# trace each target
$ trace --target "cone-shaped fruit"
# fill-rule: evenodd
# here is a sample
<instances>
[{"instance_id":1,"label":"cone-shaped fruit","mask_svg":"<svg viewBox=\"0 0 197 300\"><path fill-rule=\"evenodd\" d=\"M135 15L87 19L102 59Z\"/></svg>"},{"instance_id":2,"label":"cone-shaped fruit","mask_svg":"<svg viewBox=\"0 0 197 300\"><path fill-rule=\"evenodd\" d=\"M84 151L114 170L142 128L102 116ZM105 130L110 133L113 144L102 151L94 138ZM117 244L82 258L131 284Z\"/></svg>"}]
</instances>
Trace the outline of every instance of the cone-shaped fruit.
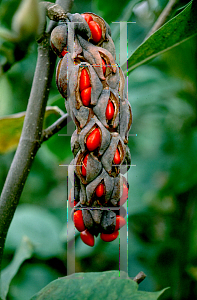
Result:
<instances>
[{"instance_id":1,"label":"cone-shaped fruit","mask_svg":"<svg viewBox=\"0 0 197 300\"><path fill-rule=\"evenodd\" d=\"M83 231L80 233L80 236L83 242L88 245L92 247L94 246L94 237L87 229Z\"/></svg>"}]
</instances>

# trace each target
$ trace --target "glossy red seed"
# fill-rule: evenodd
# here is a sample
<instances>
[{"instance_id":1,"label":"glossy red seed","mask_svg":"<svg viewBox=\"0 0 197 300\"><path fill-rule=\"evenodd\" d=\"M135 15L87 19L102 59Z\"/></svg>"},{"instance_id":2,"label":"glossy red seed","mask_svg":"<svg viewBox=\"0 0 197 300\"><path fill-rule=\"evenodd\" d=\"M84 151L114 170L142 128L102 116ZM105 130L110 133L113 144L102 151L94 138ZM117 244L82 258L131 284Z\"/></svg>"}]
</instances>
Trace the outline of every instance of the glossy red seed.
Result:
<instances>
[{"instance_id":1,"label":"glossy red seed","mask_svg":"<svg viewBox=\"0 0 197 300\"><path fill-rule=\"evenodd\" d=\"M123 192L121 197L117 204L119 205L117 206L121 206L127 201L128 197L128 188L123 182Z\"/></svg>"},{"instance_id":2,"label":"glossy red seed","mask_svg":"<svg viewBox=\"0 0 197 300\"><path fill-rule=\"evenodd\" d=\"M102 183L100 183L96 188L95 190L97 198L98 197L102 197L102 196L104 193L104 184Z\"/></svg>"},{"instance_id":3,"label":"glossy red seed","mask_svg":"<svg viewBox=\"0 0 197 300\"><path fill-rule=\"evenodd\" d=\"M91 98L91 87L84 89L81 93L81 98L83 105L88 106L90 104Z\"/></svg>"},{"instance_id":4,"label":"glossy red seed","mask_svg":"<svg viewBox=\"0 0 197 300\"><path fill-rule=\"evenodd\" d=\"M114 112L115 111L114 106L112 102L112 100L111 102L109 99L108 104L106 108L106 114L105 112L107 120L111 120L113 118Z\"/></svg>"},{"instance_id":5,"label":"glossy red seed","mask_svg":"<svg viewBox=\"0 0 197 300\"><path fill-rule=\"evenodd\" d=\"M94 237L87 229L83 231L80 233L80 236L83 242L88 245L92 247L94 246Z\"/></svg>"},{"instance_id":6,"label":"glossy red seed","mask_svg":"<svg viewBox=\"0 0 197 300\"><path fill-rule=\"evenodd\" d=\"M93 21L93 19L91 15L87 14L82 14L82 16L86 21L88 23L91 21Z\"/></svg>"},{"instance_id":7,"label":"glossy red seed","mask_svg":"<svg viewBox=\"0 0 197 300\"><path fill-rule=\"evenodd\" d=\"M68 52L68 51L64 49L61 53L61 55L62 57L66 55Z\"/></svg>"},{"instance_id":8,"label":"glossy red seed","mask_svg":"<svg viewBox=\"0 0 197 300\"><path fill-rule=\"evenodd\" d=\"M120 154L118 149L116 149L116 150L113 161L114 161L114 164L119 165L121 161L120 158Z\"/></svg>"},{"instance_id":9,"label":"glossy red seed","mask_svg":"<svg viewBox=\"0 0 197 300\"><path fill-rule=\"evenodd\" d=\"M101 239L106 242L110 242L114 240L118 237L119 233L119 231L114 231L113 233L109 234L101 233L100 236Z\"/></svg>"},{"instance_id":10,"label":"glossy red seed","mask_svg":"<svg viewBox=\"0 0 197 300\"><path fill-rule=\"evenodd\" d=\"M116 231L123 227L126 223L125 219L121 216L119 215L117 215L116 218L116 222L115 231Z\"/></svg>"},{"instance_id":11,"label":"glossy red seed","mask_svg":"<svg viewBox=\"0 0 197 300\"><path fill-rule=\"evenodd\" d=\"M87 154L84 159L83 162L81 170L82 172L82 174L85 178L86 176L86 171L88 156L90 154Z\"/></svg>"},{"instance_id":12,"label":"glossy red seed","mask_svg":"<svg viewBox=\"0 0 197 300\"><path fill-rule=\"evenodd\" d=\"M78 210L74 212L74 223L77 230L81 232L85 230L85 226L83 220L82 210Z\"/></svg>"},{"instance_id":13,"label":"glossy red seed","mask_svg":"<svg viewBox=\"0 0 197 300\"><path fill-rule=\"evenodd\" d=\"M95 128L89 135L87 138L86 143L87 149L90 151L94 151L100 144L101 136L100 132L98 128Z\"/></svg>"},{"instance_id":14,"label":"glossy red seed","mask_svg":"<svg viewBox=\"0 0 197 300\"><path fill-rule=\"evenodd\" d=\"M102 65L103 73L105 76L106 68L106 64L103 58L102 59Z\"/></svg>"},{"instance_id":15,"label":"glossy red seed","mask_svg":"<svg viewBox=\"0 0 197 300\"><path fill-rule=\"evenodd\" d=\"M88 72L86 69L87 68L83 68L81 72L80 81L80 87L79 87L81 92L85 89L91 86L90 79Z\"/></svg>"},{"instance_id":16,"label":"glossy red seed","mask_svg":"<svg viewBox=\"0 0 197 300\"><path fill-rule=\"evenodd\" d=\"M93 21L90 21L88 24L91 32L92 34L92 38L95 43L98 43L101 39L102 35L102 31L100 26L97 22Z\"/></svg>"}]
</instances>

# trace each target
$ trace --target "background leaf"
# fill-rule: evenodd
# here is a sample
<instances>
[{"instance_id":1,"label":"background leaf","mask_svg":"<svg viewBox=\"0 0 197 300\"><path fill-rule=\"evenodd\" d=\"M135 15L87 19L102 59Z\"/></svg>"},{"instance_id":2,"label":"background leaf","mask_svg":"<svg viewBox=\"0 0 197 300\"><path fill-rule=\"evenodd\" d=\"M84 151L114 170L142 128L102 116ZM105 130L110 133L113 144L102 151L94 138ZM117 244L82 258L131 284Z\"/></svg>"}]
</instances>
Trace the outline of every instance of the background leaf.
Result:
<instances>
[{"instance_id":1,"label":"background leaf","mask_svg":"<svg viewBox=\"0 0 197 300\"><path fill-rule=\"evenodd\" d=\"M0 118L0 153L5 153L9 151L14 150L16 149L19 141L23 125L24 118L25 116L25 112L21 112L21 113L14 114L9 116L3 117ZM48 106L47 108L46 106L45 118L45 122L48 117L52 114L59 115L61 115L61 110L57 107Z\"/></svg>"},{"instance_id":2,"label":"background leaf","mask_svg":"<svg viewBox=\"0 0 197 300\"><path fill-rule=\"evenodd\" d=\"M25 236L23 236L21 243L19 247L16 252L16 253L11 263L2 271L1 278L1 298L4 300L5 300L9 289L9 286L13 278L16 274L21 265L24 261L32 256L34 249L34 247L31 241Z\"/></svg>"},{"instance_id":3,"label":"background leaf","mask_svg":"<svg viewBox=\"0 0 197 300\"><path fill-rule=\"evenodd\" d=\"M140 292L137 291L137 283L127 277L125 272L120 272L121 279L119 276L119 271L108 271L110 272L94 273L79 273L68 276L54 281L47 286L37 294L30 300L39 300L46 299L50 300L55 299L65 299L63 298L76 300L82 299L87 300L89 299L94 300L99 300L104 299L108 300L112 299L117 300L126 299L145 300L156 300L164 291L154 293Z\"/></svg>"},{"instance_id":4,"label":"background leaf","mask_svg":"<svg viewBox=\"0 0 197 300\"><path fill-rule=\"evenodd\" d=\"M25 205L20 205L17 209L10 227L5 247L7 249L15 249L20 241L22 236L25 235L29 237L35 246L35 254L42 257L50 257L61 254L63 250L62 245L59 238L59 234L61 229L61 224L58 219L45 209L41 207L38 207L33 205L23 204Z\"/></svg>"},{"instance_id":5,"label":"background leaf","mask_svg":"<svg viewBox=\"0 0 197 300\"><path fill-rule=\"evenodd\" d=\"M165 24L158 30L148 38L145 42L140 45L130 57L128 61L128 70L129 74L133 69L147 62L155 57L160 54L176 46L197 34L197 21L196 17L197 11L197 6L195 1L191 2L182 12ZM126 75L127 69L127 62L122 67L122 68Z\"/></svg>"}]
</instances>

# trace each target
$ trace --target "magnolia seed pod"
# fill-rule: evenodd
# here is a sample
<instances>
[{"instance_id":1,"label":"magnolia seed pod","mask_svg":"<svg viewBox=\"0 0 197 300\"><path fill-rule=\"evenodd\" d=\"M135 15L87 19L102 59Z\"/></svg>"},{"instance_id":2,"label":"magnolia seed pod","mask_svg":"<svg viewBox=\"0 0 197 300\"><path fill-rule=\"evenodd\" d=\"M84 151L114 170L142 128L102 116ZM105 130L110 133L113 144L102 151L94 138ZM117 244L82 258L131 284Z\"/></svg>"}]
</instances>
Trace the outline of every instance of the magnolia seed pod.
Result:
<instances>
[{"instance_id":1,"label":"magnolia seed pod","mask_svg":"<svg viewBox=\"0 0 197 300\"><path fill-rule=\"evenodd\" d=\"M103 211L101 223L102 231L103 233L107 233L109 234L113 232L114 232L116 224L116 215L113 211L109 210L104 210L106 211Z\"/></svg>"},{"instance_id":2,"label":"magnolia seed pod","mask_svg":"<svg viewBox=\"0 0 197 300\"><path fill-rule=\"evenodd\" d=\"M64 23L62 23L62 24L54 28L51 34L51 36L50 40L51 46L54 52L55 52L57 56L62 57L65 55L62 55L63 50L67 51L67 25Z\"/></svg>"},{"instance_id":3,"label":"magnolia seed pod","mask_svg":"<svg viewBox=\"0 0 197 300\"><path fill-rule=\"evenodd\" d=\"M103 166L110 176L116 177L119 173L119 166L124 160L126 152L125 146L121 138L117 132L113 132L115 133L111 133L112 138L109 146L105 152L101 159L101 162ZM118 149L119 155L120 157L118 162L117 162L114 160L115 154Z\"/></svg>"},{"instance_id":4,"label":"magnolia seed pod","mask_svg":"<svg viewBox=\"0 0 197 300\"><path fill-rule=\"evenodd\" d=\"M110 75L106 78L106 82L107 84L111 89L118 90L120 77L119 75L119 71L118 66L117 64L116 72L114 73L108 74Z\"/></svg>"},{"instance_id":5,"label":"magnolia seed pod","mask_svg":"<svg viewBox=\"0 0 197 300\"><path fill-rule=\"evenodd\" d=\"M82 129L89 121L93 115L92 111L93 110L87 107L81 106L78 110L74 108L73 107L71 115L72 117L74 122L78 128L78 130Z\"/></svg>"}]
</instances>

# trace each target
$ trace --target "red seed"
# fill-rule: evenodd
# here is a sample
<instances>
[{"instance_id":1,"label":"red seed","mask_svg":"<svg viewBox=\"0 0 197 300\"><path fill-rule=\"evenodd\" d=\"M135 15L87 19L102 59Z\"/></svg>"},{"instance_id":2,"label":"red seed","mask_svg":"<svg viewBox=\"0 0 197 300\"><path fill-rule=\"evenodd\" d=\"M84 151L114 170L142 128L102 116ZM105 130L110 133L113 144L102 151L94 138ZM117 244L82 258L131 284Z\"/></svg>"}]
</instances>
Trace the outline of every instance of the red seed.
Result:
<instances>
[{"instance_id":1,"label":"red seed","mask_svg":"<svg viewBox=\"0 0 197 300\"><path fill-rule=\"evenodd\" d=\"M116 218L116 222L115 231L116 231L123 227L126 223L125 219L121 216L119 215L117 215Z\"/></svg>"},{"instance_id":2,"label":"red seed","mask_svg":"<svg viewBox=\"0 0 197 300\"><path fill-rule=\"evenodd\" d=\"M83 242L88 245L92 247L94 246L94 237L87 229L83 231L80 233L80 236Z\"/></svg>"},{"instance_id":3,"label":"red seed","mask_svg":"<svg viewBox=\"0 0 197 300\"><path fill-rule=\"evenodd\" d=\"M68 52L65 48L61 53L62 58L64 56L68 53Z\"/></svg>"},{"instance_id":4,"label":"red seed","mask_svg":"<svg viewBox=\"0 0 197 300\"><path fill-rule=\"evenodd\" d=\"M116 150L113 161L114 161L114 164L119 165L121 161L120 158L120 154L118 149L116 149Z\"/></svg>"},{"instance_id":5,"label":"red seed","mask_svg":"<svg viewBox=\"0 0 197 300\"><path fill-rule=\"evenodd\" d=\"M81 72L80 81L80 90L81 92L85 89L91 86L90 82L90 78L88 73L86 69L84 67Z\"/></svg>"},{"instance_id":6,"label":"red seed","mask_svg":"<svg viewBox=\"0 0 197 300\"><path fill-rule=\"evenodd\" d=\"M106 69L106 65L104 59L102 57L102 65L103 73L105 76Z\"/></svg>"},{"instance_id":7,"label":"red seed","mask_svg":"<svg viewBox=\"0 0 197 300\"><path fill-rule=\"evenodd\" d=\"M104 184L102 183L100 183L96 188L95 190L97 198L98 197L102 197L102 196L104 192Z\"/></svg>"},{"instance_id":8,"label":"red seed","mask_svg":"<svg viewBox=\"0 0 197 300\"><path fill-rule=\"evenodd\" d=\"M82 14L82 16L86 21L88 23L91 21L93 21L93 19L91 15L87 14Z\"/></svg>"},{"instance_id":9,"label":"red seed","mask_svg":"<svg viewBox=\"0 0 197 300\"><path fill-rule=\"evenodd\" d=\"M100 26L97 22L93 21L90 21L88 24L91 32L92 34L92 38L95 43L98 43L101 39L102 35L102 31Z\"/></svg>"},{"instance_id":10,"label":"red seed","mask_svg":"<svg viewBox=\"0 0 197 300\"><path fill-rule=\"evenodd\" d=\"M113 118L114 112L115 111L114 106L112 102L112 100L111 102L109 99L108 104L106 108L106 114L105 112L107 120L111 120Z\"/></svg>"},{"instance_id":11,"label":"red seed","mask_svg":"<svg viewBox=\"0 0 197 300\"><path fill-rule=\"evenodd\" d=\"M84 226L82 211L80 210L76 210L78 211L74 212L74 223L77 230L81 232L85 230L85 224Z\"/></svg>"},{"instance_id":12,"label":"red seed","mask_svg":"<svg viewBox=\"0 0 197 300\"><path fill-rule=\"evenodd\" d=\"M91 98L91 87L84 89L81 93L81 97L82 103L86 106L88 106L90 104Z\"/></svg>"},{"instance_id":13,"label":"red seed","mask_svg":"<svg viewBox=\"0 0 197 300\"><path fill-rule=\"evenodd\" d=\"M119 205L117 206L121 206L127 201L128 197L128 188L123 182L123 192L121 197L117 204Z\"/></svg>"},{"instance_id":14,"label":"red seed","mask_svg":"<svg viewBox=\"0 0 197 300\"><path fill-rule=\"evenodd\" d=\"M110 242L114 240L118 237L119 233L119 231L114 231L113 233L109 234L101 233L100 236L101 239L106 242Z\"/></svg>"},{"instance_id":15,"label":"red seed","mask_svg":"<svg viewBox=\"0 0 197 300\"><path fill-rule=\"evenodd\" d=\"M94 151L100 144L101 136L100 132L98 128L95 128L89 135L87 138L86 143L87 149L90 151Z\"/></svg>"},{"instance_id":16,"label":"red seed","mask_svg":"<svg viewBox=\"0 0 197 300\"><path fill-rule=\"evenodd\" d=\"M85 178L86 176L86 171L88 156L90 154L87 154L84 159L83 162L81 170L82 172L82 174Z\"/></svg>"}]
</instances>

